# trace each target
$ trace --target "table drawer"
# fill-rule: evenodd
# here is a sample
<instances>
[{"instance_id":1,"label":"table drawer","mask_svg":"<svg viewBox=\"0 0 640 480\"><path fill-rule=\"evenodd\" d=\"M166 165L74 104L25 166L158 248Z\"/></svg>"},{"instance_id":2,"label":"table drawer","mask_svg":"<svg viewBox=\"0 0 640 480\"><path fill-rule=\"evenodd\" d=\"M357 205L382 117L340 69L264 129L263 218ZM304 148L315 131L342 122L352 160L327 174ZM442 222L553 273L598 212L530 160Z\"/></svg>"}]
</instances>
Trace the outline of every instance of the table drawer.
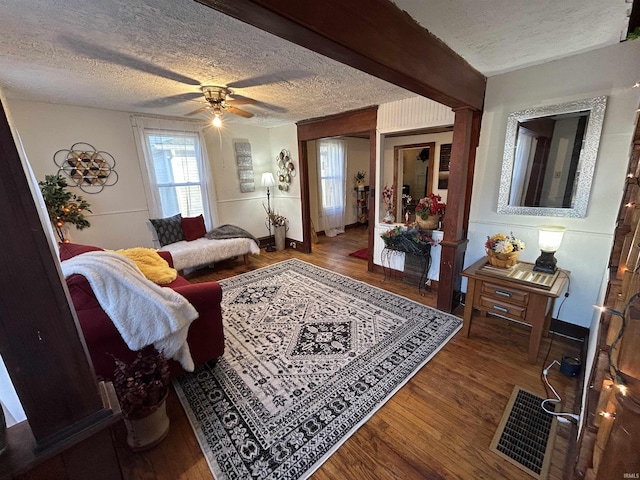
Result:
<instances>
[{"instance_id":1,"label":"table drawer","mask_svg":"<svg viewBox=\"0 0 640 480\"><path fill-rule=\"evenodd\" d=\"M494 313L500 315L517 320L525 320L526 316L526 307L524 306L516 305L505 302L498 299L485 296L480 296L480 308L490 313Z\"/></svg>"},{"instance_id":2,"label":"table drawer","mask_svg":"<svg viewBox=\"0 0 640 480\"><path fill-rule=\"evenodd\" d=\"M523 291L513 288L498 285L487 282L482 282L481 295L488 296L497 299L499 299L510 304L526 305L528 301L528 292Z\"/></svg>"}]
</instances>

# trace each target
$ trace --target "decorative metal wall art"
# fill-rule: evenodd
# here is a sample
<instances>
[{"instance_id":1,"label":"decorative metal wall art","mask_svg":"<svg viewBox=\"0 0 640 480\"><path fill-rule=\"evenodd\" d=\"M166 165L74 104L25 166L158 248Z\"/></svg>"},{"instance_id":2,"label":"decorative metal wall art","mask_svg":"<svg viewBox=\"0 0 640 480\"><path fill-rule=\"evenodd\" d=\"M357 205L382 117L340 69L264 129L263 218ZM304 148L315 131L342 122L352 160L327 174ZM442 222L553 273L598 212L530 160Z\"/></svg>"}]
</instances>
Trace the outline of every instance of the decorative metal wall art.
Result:
<instances>
[{"instance_id":1,"label":"decorative metal wall art","mask_svg":"<svg viewBox=\"0 0 640 480\"><path fill-rule=\"evenodd\" d=\"M276 157L276 161L278 168L277 174L279 183L278 188L283 191L288 191L292 178L297 174L289 152L288 150L282 149Z\"/></svg>"},{"instance_id":2,"label":"decorative metal wall art","mask_svg":"<svg viewBox=\"0 0 640 480\"><path fill-rule=\"evenodd\" d=\"M93 194L101 192L105 186L112 186L116 184L118 180L117 172L114 170L116 161L112 155L103 151L98 151L90 144L80 142L72 145L70 149L65 149L57 151L54 155L54 162L59 169L58 174L63 172L72 180L73 184L78 187L84 192L89 194Z\"/></svg>"},{"instance_id":3,"label":"decorative metal wall art","mask_svg":"<svg viewBox=\"0 0 640 480\"><path fill-rule=\"evenodd\" d=\"M234 141L234 145L239 178L240 182L240 191L243 193L255 191L255 183L251 151L251 144L247 141Z\"/></svg>"}]
</instances>

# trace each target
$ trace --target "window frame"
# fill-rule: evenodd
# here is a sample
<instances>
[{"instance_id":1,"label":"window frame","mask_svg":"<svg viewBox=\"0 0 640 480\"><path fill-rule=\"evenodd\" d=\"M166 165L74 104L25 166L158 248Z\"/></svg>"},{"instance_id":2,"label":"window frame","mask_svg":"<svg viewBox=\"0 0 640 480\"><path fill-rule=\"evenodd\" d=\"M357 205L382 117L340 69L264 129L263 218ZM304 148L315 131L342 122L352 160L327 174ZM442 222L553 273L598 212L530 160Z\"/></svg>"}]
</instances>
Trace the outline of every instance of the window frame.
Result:
<instances>
[{"instance_id":1,"label":"window frame","mask_svg":"<svg viewBox=\"0 0 640 480\"><path fill-rule=\"evenodd\" d=\"M196 159L201 183L189 182L185 186L200 186L203 208L203 215L207 229L218 224L218 216L215 198L215 187L211 179L210 169L205 140L202 130L205 125L199 122L182 121L132 115L131 122L133 127L145 191L150 218L163 218L161 200L148 139L148 134L181 136L192 135L196 141ZM156 242L154 230L149 223L150 229ZM172 184L179 187L183 182Z\"/></svg>"}]
</instances>

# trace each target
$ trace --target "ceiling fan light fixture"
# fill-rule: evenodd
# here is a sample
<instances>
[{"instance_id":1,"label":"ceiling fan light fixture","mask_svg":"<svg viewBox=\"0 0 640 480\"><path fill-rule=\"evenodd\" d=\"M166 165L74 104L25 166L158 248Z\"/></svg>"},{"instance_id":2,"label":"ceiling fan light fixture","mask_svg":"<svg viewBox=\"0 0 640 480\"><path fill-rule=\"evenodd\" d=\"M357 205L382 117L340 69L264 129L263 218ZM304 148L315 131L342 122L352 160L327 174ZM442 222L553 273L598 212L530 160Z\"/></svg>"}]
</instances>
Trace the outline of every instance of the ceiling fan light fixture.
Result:
<instances>
[{"instance_id":1,"label":"ceiling fan light fixture","mask_svg":"<svg viewBox=\"0 0 640 480\"><path fill-rule=\"evenodd\" d=\"M219 113L215 113L212 121L212 125L217 128L220 128L222 125L221 116Z\"/></svg>"}]
</instances>

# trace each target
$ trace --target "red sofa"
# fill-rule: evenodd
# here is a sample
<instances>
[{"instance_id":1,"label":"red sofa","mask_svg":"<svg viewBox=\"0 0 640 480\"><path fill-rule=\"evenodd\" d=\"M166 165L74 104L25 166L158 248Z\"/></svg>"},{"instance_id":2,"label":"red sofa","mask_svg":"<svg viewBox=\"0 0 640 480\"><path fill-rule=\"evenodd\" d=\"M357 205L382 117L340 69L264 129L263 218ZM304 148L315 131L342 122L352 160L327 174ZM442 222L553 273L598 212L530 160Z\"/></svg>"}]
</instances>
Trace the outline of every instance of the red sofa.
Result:
<instances>
[{"instance_id":1,"label":"red sofa","mask_svg":"<svg viewBox=\"0 0 640 480\"><path fill-rule=\"evenodd\" d=\"M113 356L126 362L132 361L137 353L130 350L108 316L100 306L87 280L82 275L71 275L66 281L95 371L96 375L108 380L113 378L115 366ZM172 283L162 286L172 289L186 298L198 312L199 316L190 326L187 339L194 362L196 366L215 359L224 353L224 340L221 309L222 290L217 282L190 284L185 278L178 276ZM60 260L65 260L86 252L104 250L98 247L68 243L60 245ZM178 361L169 360L172 376L183 371ZM173 266L171 253L163 251L157 253ZM140 321L153 321L145 318L141 311Z\"/></svg>"}]
</instances>

